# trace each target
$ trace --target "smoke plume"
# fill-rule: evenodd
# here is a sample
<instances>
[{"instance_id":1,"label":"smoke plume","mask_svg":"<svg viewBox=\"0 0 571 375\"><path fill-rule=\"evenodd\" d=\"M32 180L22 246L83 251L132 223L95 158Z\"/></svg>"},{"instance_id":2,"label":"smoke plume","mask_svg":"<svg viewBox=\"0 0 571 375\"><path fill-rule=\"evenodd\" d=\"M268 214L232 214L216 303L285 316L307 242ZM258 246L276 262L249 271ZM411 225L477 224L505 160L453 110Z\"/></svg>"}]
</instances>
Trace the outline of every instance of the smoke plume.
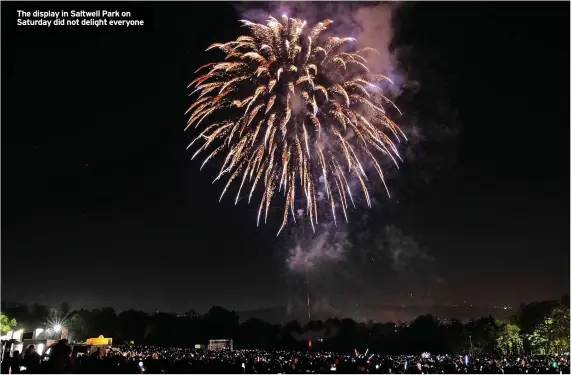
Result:
<instances>
[{"instance_id":1,"label":"smoke plume","mask_svg":"<svg viewBox=\"0 0 571 375\"><path fill-rule=\"evenodd\" d=\"M362 3L336 2L271 2L267 3L241 3L235 6L238 12L244 19L259 23L264 23L270 15L277 17L285 13L288 17L299 18L305 20L311 25L327 19L334 20L333 24L329 25L327 31L324 35L348 36L357 39L358 47L369 47L377 49L380 53L369 56L368 61L370 67L378 73L389 74L393 71L395 60L389 49L393 34L393 28L392 23L393 15L400 3L394 2L366 2Z\"/></svg>"},{"instance_id":2,"label":"smoke plume","mask_svg":"<svg viewBox=\"0 0 571 375\"><path fill-rule=\"evenodd\" d=\"M303 209L297 209L296 224L292 224L285 248L285 264L294 284L299 285L292 298L298 306L314 311L332 312L337 311L334 299L358 299L354 292L365 287L375 290L364 274L372 269L378 279L380 274L385 271L408 274L417 261L429 263L433 260L415 241L404 235L397 227L382 225L376 229L365 229L363 235L354 232L356 228L352 221L360 221L353 210L347 211L349 224L345 223L342 211L338 207L336 221L330 212L319 211L319 224L314 228L308 223ZM278 18L283 14L306 20L309 26L329 18L333 21L323 36L351 37L357 39L357 48L371 47L379 51L365 56L368 65L372 72L384 74L392 80L394 84L381 87L393 101L404 91L419 91L419 83L409 81L407 75L400 69L396 56L397 52L390 48L395 33L393 21L401 3L390 2L386 3L310 2L272 2L268 3L241 3L236 5L236 9L242 19L263 24L271 16ZM414 144L422 141L423 133L419 130L417 118L401 117L402 122L397 121ZM379 181L370 187L372 205L380 204L375 197L376 193L385 194L383 184ZM385 176L391 176L395 167L382 158L379 161L384 169ZM363 194L354 194L355 204L358 210L365 209ZM322 180L316 194L318 200L326 199L326 190ZM355 179L349 181L352 191L360 191L359 181ZM408 149L401 155L405 160L413 157ZM373 165L363 165L365 170L372 171ZM358 236L367 237L366 244L359 240ZM389 192L392 185L388 182ZM329 142L327 138L320 142Z\"/></svg>"},{"instance_id":3,"label":"smoke plume","mask_svg":"<svg viewBox=\"0 0 571 375\"><path fill-rule=\"evenodd\" d=\"M343 260L346 252L350 247L350 243L347 237L347 232L338 229L331 223L319 225L320 234L303 239L298 236L295 246L290 249L286 260L286 264L289 270L294 272L311 271L317 266L321 265L325 266L329 263L336 263Z\"/></svg>"}]
</instances>

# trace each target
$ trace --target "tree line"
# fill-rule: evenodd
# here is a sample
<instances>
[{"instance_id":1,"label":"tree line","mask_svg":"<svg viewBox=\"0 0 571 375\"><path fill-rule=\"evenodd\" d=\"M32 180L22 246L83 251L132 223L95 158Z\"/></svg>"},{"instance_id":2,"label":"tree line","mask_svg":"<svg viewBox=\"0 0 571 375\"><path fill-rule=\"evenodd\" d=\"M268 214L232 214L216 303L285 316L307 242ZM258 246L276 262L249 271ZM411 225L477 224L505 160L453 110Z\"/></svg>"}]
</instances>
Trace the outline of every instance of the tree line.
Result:
<instances>
[{"instance_id":1,"label":"tree line","mask_svg":"<svg viewBox=\"0 0 571 375\"><path fill-rule=\"evenodd\" d=\"M474 319L464 323L456 319L443 321L431 315L423 315L408 323L358 323L350 319L329 319L325 321L311 321L305 324L295 321L282 325L271 324L256 318L241 322L236 313L217 306L212 307L206 314L200 315L192 310L186 314L155 313L151 314L135 310L129 310L118 313L110 307L92 310L72 309L66 302L56 309L41 305L9 304L2 301L2 332L22 328L28 332L36 328L49 328L57 324L69 329L71 341L80 341L101 335L112 338L115 345L125 343L167 346L192 347L196 344L206 344L209 339L232 338L236 347L245 349L326 350L352 352L354 348L390 354L417 354L421 352L519 355L524 354L557 354L569 351L569 327L570 323L569 296L557 301L548 301L522 304L515 314L507 319L496 319L491 316Z\"/></svg>"}]
</instances>

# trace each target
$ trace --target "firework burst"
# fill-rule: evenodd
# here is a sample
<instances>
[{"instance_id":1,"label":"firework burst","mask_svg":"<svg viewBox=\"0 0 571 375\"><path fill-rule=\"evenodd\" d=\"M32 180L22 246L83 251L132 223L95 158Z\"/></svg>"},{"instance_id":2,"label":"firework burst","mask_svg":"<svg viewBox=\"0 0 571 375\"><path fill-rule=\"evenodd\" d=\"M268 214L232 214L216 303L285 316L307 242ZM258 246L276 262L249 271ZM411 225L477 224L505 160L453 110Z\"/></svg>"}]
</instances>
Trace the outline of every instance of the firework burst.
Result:
<instances>
[{"instance_id":1,"label":"firework burst","mask_svg":"<svg viewBox=\"0 0 571 375\"><path fill-rule=\"evenodd\" d=\"M266 25L241 20L250 33L227 43L215 43L206 50L218 48L227 54L224 61L204 65L195 72L208 71L190 83L198 97L186 112L190 115L186 128L206 126L187 148L198 142L199 146L192 156L205 155L202 167L215 156L224 155L223 165L214 182L227 175L227 182L221 194L220 200L234 181L240 185L234 202L238 203L244 184L249 185L248 202L259 188L261 196L257 218L258 225L262 216L266 222L270 205L276 192L283 192L285 204L280 232L291 217L295 222L296 196L304 195L304 214L308 214L313 231L318 221L318 211L322 205L331 212L336 223L336 210L340 209L347 221L347 206L354 203L350 180L355 177L369 206L370 202L364 160L375 169L386 189L383 173L376 156L382 154L398 165L399 154L391 138L400 141L399 136L406 138L400 129L386 114L386 106L395 106L382 92L379 83L390 80L384 75L370 73L364 54L374 49L354 50L354 38L324 37L320 35L332 21L327 19L310 28L299 19L282 16L282 23L271 16Z\"/></svg>"}]
</instances>

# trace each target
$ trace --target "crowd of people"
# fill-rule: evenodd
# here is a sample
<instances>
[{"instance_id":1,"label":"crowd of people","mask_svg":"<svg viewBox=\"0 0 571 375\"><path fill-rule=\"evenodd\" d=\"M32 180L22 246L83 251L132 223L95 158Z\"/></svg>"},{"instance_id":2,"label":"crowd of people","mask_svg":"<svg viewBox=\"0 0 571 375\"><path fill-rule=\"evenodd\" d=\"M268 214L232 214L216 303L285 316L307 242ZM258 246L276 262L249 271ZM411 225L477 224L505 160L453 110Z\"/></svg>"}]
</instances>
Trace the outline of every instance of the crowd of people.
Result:
<instances>
[{"instance_id":1,"label":"crowd of people","mask_svg":"<svg viewBox=\"0 0 571 375\"><path fill-rule=\"evenodd\" d=\"M498 357L459 355L431 355L427 353L416 355L386 355L371 353L367 350L363 353L356 352L348 354L310 351L305 352L293 351L227 350L214 351L183 348L169 348L149 346L120 346L109 349L100 349L90 354L74 357L70 346L65 342L60 342L53 347L49 356L42 358L31 345L22 355L16 351L10 356L5 356L2 365L2 373L140 373L253 373L336 373L449 374L454 373L539 374L550 373L555 374L570 373L568 354L560 356Z\"/></svg>"}]
</instances>

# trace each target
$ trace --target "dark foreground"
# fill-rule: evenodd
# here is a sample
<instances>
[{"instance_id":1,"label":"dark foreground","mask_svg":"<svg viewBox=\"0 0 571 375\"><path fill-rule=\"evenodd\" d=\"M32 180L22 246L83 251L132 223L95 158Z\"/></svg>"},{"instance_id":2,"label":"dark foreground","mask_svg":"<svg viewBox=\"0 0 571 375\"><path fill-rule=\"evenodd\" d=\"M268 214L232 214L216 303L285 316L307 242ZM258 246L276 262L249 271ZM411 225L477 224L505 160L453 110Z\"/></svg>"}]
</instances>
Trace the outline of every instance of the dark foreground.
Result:
<instances>
[{"instance_id":1,"label":"dark foreground","mask_svg":"<svg viewBox=\"0 0 571 375\"><path fill-rule=\"evenodd\" d=\"M452 355L392 356L369 353L345 354L322 352L309 352L279 351L273 352L254 350L212 351L188 349L133 346L120 346L107 353L99 352L72 360L65 350L55 351L47 361L39 361L39 356L29 356L17 358L7 358L2 364L2 373L44 373L244 373L405 373L409 374L464 373L503 373L535 374L539 373L564 374L569 373L569 355L520 357L514 356L496 357Z\"/></svg>"}]
</instances>

